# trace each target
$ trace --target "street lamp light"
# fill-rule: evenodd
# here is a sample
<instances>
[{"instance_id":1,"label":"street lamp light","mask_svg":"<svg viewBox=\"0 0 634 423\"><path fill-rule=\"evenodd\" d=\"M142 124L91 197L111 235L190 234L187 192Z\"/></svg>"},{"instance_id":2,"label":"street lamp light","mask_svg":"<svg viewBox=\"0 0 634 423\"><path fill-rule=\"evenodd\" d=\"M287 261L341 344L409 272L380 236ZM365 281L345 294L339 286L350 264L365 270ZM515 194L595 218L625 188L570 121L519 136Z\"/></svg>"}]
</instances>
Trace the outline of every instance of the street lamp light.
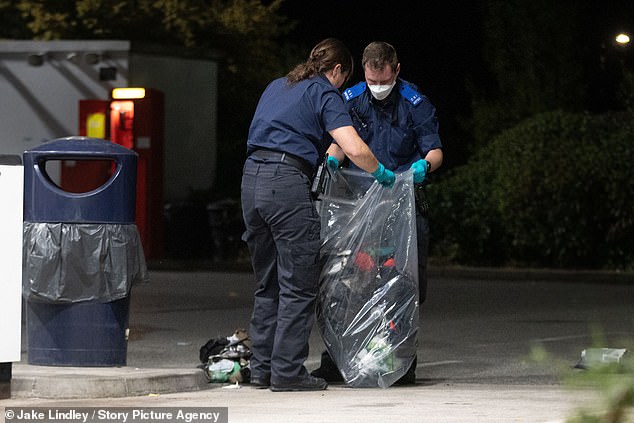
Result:
<instances>
[{"instance_id":1,"label":"street lamp light","mask_svg":"<svg viewBox=\"0 0 634 423\"><path fill-rule=\"evenodd\" d=\"M629 35L625 33L619 33L615 38L616 43L620 45L624 46L630 43L631 40Z\"/></svg>"}]
</instances>

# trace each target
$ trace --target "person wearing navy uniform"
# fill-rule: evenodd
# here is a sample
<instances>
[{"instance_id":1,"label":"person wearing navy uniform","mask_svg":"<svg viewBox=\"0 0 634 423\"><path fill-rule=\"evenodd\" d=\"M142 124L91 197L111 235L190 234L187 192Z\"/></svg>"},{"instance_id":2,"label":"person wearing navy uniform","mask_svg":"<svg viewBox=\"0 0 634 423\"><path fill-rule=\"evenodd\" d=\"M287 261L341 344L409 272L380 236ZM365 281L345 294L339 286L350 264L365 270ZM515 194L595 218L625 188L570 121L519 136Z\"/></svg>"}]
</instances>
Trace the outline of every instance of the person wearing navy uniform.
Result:
<instances>
[{"instance_id":1,"label":"person wearing navy uniform","mask_svg":"<svg viewBox=\"0 0 634 423\"><path fill-rule=\"evenodd\" d=\"M428 211L429 207L424 194L424 187L428 175L440 167L443 160L442 144L438 131L439 127L435 108L426 96L422 95L414 85L398 77L400 69L396 51L393 46L385 42L372 42L364 50L362 60L365 80L344 91L343 95L355 128L381 163L394 172L402 172L410 169L414 169L418 263L419 291L419 300L421 304L425 301L427 290L427 262L429 234ZM340 148L333 144L329 149L328 165L335 171L342 163L352 168L358 167L353 163L343 162L345 156ZM326 352L322 357L322 365L313 375L335 375L326 379L340 380L340 375ZM416 360L411 369L399 382L403 383L412 383L415 379Z\"/></svg>"},{"instance_id":2,"label":"person wearing navy uniform","mask_svg":"<svg viewBox=\"0 0 634 423\"><path fill-rule=\"evenodd\" d=\"M241 187L241 201L246 229L243 238L249 248L256 281L253 312L249 329L253 355L250 361L252 386L269 387L273 391L301 391L326 389L328 383L323 379L311 376L303 365L308 355L309 336L314 323L319 280L320 221L311 194L311 179L332 141L337 143L340 152L359 168L372 174L380 184L389 187L394 184L395 175L378 161L356 131L338 90L352 73L353 61L348 49L339 40L328 38L317 44L312 50L307 60L282 77L271 82L261 95L249 131L247 145L247 159L244 166Z\"/></svg>"}]
</instances>

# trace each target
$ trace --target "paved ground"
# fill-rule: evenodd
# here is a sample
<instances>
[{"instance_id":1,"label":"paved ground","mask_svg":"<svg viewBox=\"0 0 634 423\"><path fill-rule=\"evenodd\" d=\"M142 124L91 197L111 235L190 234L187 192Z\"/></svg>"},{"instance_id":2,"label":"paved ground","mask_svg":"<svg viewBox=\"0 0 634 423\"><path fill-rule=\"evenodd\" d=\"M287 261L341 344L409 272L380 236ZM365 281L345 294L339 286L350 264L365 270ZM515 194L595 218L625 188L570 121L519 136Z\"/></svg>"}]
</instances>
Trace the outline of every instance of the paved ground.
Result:
<instances>
[{"instance_id":1,"label":"paved ground","mask_svg":"<svg viewBox=\"0 0 634 423\"><path fill-rule=\"evenodd\" d=\"M414 387L393 387L386 390L376 389L354 389L337 386L329 387L327 391L302 393L277 393L245 387L235 390L216 388L205 391L112 399L70 400L41 400L33 401L19 400L3 401L1 405L10 406L70 407L134 407L147 409L151 407L228 407L229 423L253 423L344 422L349 423L388 422L462 422L466 423L491 422L561 422L578 407L594 397L589 393L573 393L557 387L547 386L516 386L461 384L429 385L419 384Z\"/></svg>"},{"instance_id":2,"label":"paved ground","mask_svg":"<svg viewBox=\"0 0 634 423\"><path fill-rule=\"evenodd\" d=\"M203 406L229 407L229 422L314 422L390 420L444 422L539 422L562 421L581 405L593 405L596 394L592 390L572 391L561 384L564 379L575 376L579 371L572 368L582 349L592 346L593 328L599 327L607 346L620 347L634 339L632 316L634 283L629 275L592 273L492 271L470 272L466 269L432 270L429 298L422 311L416 386L385 389L355 389L333 384L327 391L308 393L274 393L264 390L208 383L198 366L198 349L210 338L227 335L237 328L247 326L251 308L252 277L249 273L151 271L152 283L133 287L127 366L116 368L75 368L28 365L28 350L25 344L22 362L14 364L12 386L13 398L0 401L0 406L198 407ZM314 331L311 340L311 353L306 367L317 368L322 345L318 332ZM531 360L531 351L547 352L545 361Z\"/></svg>"}]
</instances>

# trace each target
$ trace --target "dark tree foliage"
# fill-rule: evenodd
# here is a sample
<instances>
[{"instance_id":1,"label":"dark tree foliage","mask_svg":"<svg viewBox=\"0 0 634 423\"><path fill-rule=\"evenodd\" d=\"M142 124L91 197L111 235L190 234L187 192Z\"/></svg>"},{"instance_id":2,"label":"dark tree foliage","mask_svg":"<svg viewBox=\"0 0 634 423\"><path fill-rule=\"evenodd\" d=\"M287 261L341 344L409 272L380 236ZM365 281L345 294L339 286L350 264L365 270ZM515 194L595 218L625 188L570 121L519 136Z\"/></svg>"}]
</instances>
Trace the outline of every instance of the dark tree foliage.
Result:
<instances>
[{"instance_id":1,"label":"dark tree foliage","mask_svg":"<svg viewBox=\"0 0 634 423\"><path fill-rule=\"evenodd\" d=\"M631 165L634 159L634 111L594 115L584 113L548 112L528 119L498 136L476 154L467 165L454 170L450 176L429 187L434 206L433 231L435 254L459 263L495 265L504 264L549 267L602 268L633 270L634 258L634 174Z\"/></svg>"},{"instance_id":2,"label":"dark tree foliage","mask_svg":"<svg viewBox=\"0 0 634 423\"><path fill-rule=\"evenodd\" d=\"M593 0L563 0L554 2L547 0L483 0L484 40L483 52L486 71L477 81L470 81L473 103L470 127L478 145L484 145L497 134L531 116L553 110L602 112L623 107L617 93L623 74L620 61L626 52L614 45L613 39L618 31L625 30L634 18L634 2L615 0L606 3Z\"/></svg>"}]
</instances>

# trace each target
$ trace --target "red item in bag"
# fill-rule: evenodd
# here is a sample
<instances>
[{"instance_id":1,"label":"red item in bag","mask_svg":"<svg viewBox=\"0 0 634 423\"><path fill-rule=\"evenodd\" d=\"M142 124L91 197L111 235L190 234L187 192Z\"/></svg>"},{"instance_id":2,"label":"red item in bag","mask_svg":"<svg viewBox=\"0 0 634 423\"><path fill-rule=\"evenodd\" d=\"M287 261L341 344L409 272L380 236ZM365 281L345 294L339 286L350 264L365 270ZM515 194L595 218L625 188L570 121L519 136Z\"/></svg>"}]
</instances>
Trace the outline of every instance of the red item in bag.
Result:
<instances>
[{"instance_id":1,"label":"red item in bag","mask_svg":"<svg viewBox=\"0 0 634 423\"><path fill-rule=\"evenodd\" d=\"M355 265L362 271L368 271L372 270L375 266L375 262L369 254L359 250L355 258Z\"/></svg>"}]
</instances>

